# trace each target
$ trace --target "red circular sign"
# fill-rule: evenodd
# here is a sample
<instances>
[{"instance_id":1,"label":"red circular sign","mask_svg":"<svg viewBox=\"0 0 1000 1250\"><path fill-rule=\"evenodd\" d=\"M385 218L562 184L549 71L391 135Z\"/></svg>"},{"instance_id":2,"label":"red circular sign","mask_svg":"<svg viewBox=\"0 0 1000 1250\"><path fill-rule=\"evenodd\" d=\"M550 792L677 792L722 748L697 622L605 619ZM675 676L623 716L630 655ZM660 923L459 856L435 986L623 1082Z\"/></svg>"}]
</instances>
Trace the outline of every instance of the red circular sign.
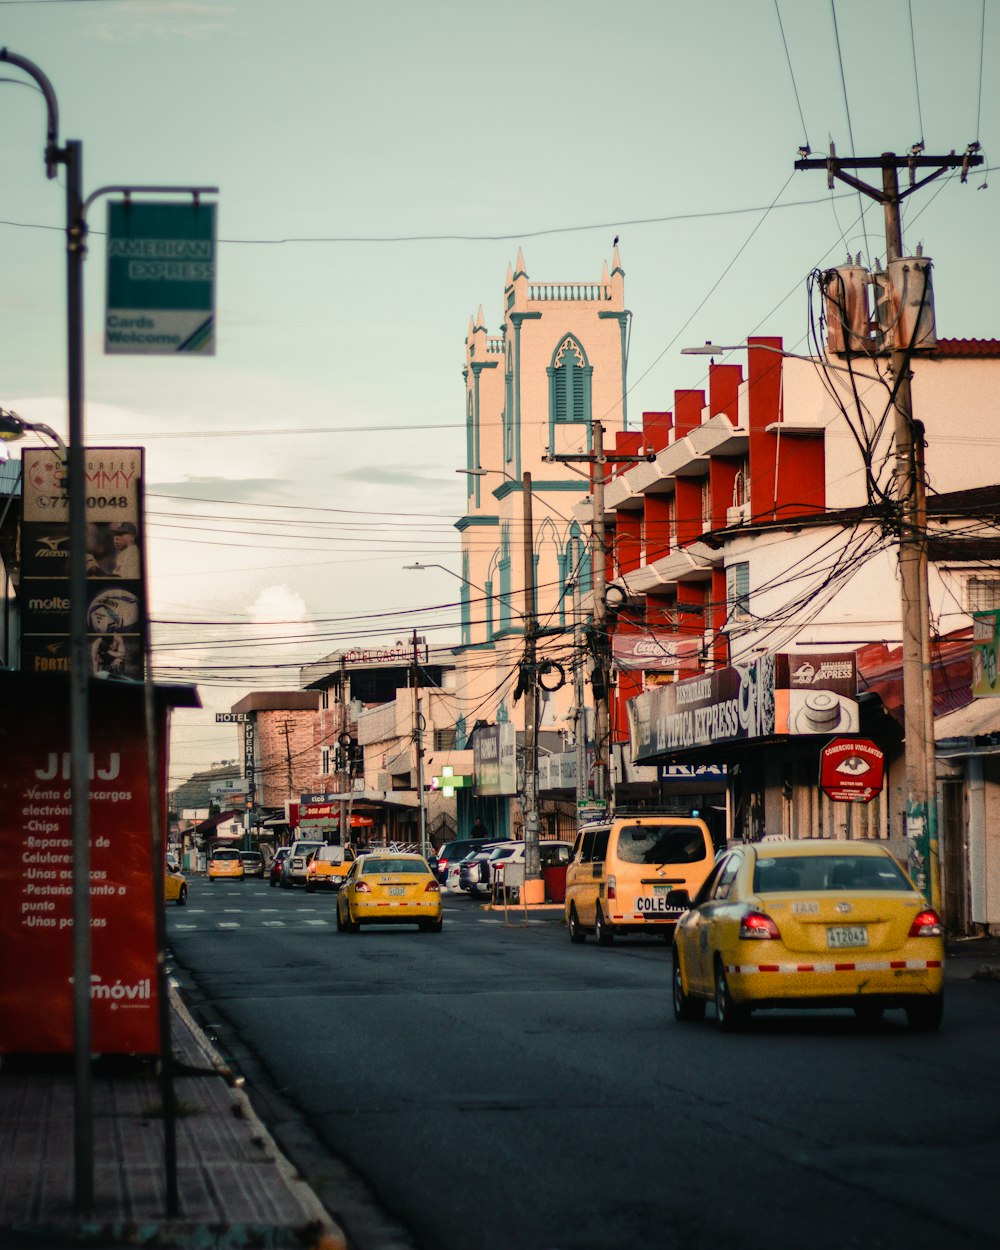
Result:
<instances>
[{"instance_id":1,"label":"red circular sign","mask_svg":"<svg viewBox=\"0 0 1000 1250\"><path fill-rule=\"evenodd\" d=\"M820 786L831 800L846 802L854 801L867 802L882 790L884 782L884 752L872 740L855 737L840 737L832 740L824 746L820 754Z\"/></svg>"}]
</instances>

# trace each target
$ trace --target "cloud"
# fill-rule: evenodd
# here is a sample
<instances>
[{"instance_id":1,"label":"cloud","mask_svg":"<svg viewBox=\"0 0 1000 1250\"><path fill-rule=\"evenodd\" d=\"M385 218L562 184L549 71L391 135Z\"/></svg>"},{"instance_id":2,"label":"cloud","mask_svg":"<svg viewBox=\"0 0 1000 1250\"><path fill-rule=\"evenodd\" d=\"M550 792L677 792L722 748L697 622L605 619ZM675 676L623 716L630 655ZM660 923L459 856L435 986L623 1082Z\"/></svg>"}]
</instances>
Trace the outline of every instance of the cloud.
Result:
<instances>
[{"instance_id":1,"label":"cloud","mask_svg":"<svg viewBox=\"0 0 1000 1250\"><path fill-rule=\"evenodd\" d=\"M235 10L231 5L202 3L197 0L133 0L129 6L114 9L114 20L103 18L93 24L92 33L97 40L108 43L136 42L158 38L201 39L215 34L226 28L228 18L234 16Z\"/></svg>"},{"instance_id":2,"label":"cloud","mask_svg":"<svg viewBox=\"0 0 1000 1250\"><path fill-rule=\"evenodd\" d=\"M300 623L308 620L309 615L304 599L285 584L270 585L262 589L253 603L248 606L247 613L254 622L274 625Z\"/></svg>"},{"instance_id":3,"label":"cloud","mask_svg":"<svg viewBox=\"0 0 1000 1250\"><path fill-rule=\"evenodd\" d=\"M262 493L274 493L276 487L290 482L272 477L240 479L220 476L190 476L179 480L150 482L147 490L151 493L166 493L183 496L196 500L202 499L206 493L213 491L228 501L254 498Z\"/></svg>"},{"instance_id":4,"label":"cloud","mask_svg":"<svg viewBox=\"0 0 1000 1250\"><path fill-rule=\"evenodd\" d=\"M368 465L355 468L337 475L341 480L383 485L426 485L428 481L440 480L440 470L435 467L424 469L407 470L387 468L380 465Z\"/></svg>"}]
</instances>

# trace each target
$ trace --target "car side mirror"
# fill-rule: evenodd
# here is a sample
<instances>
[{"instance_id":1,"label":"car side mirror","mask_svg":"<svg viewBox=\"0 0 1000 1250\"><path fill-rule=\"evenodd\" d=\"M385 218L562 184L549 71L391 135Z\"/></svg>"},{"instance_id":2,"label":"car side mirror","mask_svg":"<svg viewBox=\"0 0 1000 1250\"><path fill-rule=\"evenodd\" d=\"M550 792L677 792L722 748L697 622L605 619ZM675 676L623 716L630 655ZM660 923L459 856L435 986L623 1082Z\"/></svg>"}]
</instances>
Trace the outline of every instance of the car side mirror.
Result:
<instances>
[{"instance_id":1,"label":"car side mirror","mask_svg":"<svg viewBox=\"0 0 1000 1250\"><path fill-rule=\"evenodd\" d=\"M686 889L672 889L668 892L666 901L668 906L685 909L691 908L691 899L689 893Z\"/></svg>"}]
</instances>

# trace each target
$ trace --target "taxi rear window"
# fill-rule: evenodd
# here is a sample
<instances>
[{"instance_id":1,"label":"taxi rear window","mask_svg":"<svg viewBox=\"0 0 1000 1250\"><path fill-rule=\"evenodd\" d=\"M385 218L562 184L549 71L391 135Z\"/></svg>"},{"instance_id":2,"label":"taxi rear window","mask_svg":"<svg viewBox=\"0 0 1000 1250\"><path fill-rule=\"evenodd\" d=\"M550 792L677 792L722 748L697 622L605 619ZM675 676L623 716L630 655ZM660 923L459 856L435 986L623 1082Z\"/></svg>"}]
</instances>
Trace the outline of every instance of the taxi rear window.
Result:
<instances>
[{"instance_id":1,"label":"taxi rear window","mask_svg":"<svg viewBox=\"0 0 1000 1250\"><path fill-rule=\"evenodd\" d=\"M706 838L702 828L689 825L663 824L644 824L622 827L619 833L618 846L618 858L625 863L654 865L693 863L707 859Z\"/></svg>"},{"instance_id":2,"label":"taxi rear window","mask_svg":"<svg viewBox=\"0 0 1000 1250\"><path fill-rule=\"evenodd\" d=\"M363 864L362 869L363 874L413 874L426 875L430 873L429 867L422 861L414 859L390 858L381 858L377 859L366 859Z\"/></svg>"},{"instance_id":3,"label":"taxi rear window","mask_svg":"<svg viewBox=\"0 0 1000 1250\"><path fill-rule=\"evenodd\" d=\"M755 866L753 888L755 893L782 892L816 892L828 890L895 891L913 889L896 862L888 856L819 855L809 856L789 856L759 857Z\"/></svg>"}]
</instances>

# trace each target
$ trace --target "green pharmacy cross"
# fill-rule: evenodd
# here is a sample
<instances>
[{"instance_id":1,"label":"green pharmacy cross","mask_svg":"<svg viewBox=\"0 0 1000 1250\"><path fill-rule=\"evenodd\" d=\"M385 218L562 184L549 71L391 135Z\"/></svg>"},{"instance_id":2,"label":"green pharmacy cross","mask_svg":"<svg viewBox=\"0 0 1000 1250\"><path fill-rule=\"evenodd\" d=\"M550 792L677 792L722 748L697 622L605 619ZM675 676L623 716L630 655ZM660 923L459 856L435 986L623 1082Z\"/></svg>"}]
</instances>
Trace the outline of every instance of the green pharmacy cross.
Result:
<instances>
[{"instance_id":1,"label":"green pharmacy cross","mask_svg":"<svg viewBox=\"0 0 1000 1250\"><path fill-rule=\"evenodd\" d=\"M447 798L453 797L456 789L472 785L473 778L469 776L455 775L453 767L448 764L442 767L442 775L432 777L432 789L440 791Z\"/></svg>"}]
</instances>

